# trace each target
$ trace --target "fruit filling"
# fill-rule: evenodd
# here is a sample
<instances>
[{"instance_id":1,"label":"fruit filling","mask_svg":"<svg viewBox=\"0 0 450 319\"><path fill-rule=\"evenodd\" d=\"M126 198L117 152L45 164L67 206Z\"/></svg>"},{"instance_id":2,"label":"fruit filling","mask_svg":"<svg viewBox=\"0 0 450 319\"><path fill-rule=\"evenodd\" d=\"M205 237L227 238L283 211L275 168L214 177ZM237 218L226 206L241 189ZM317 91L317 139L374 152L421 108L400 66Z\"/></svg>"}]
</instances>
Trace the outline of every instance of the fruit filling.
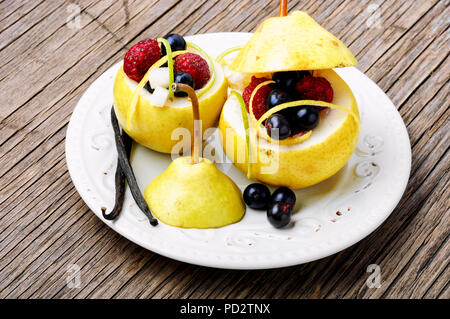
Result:
<instances>
[{"instance_id":1,"label":"fruit filling","mask_svg":"<svg viewBox=\"0 0 450 319\"><path fill-rule=\"evenodd\" d=\"M242 95L248 112L250 113L249 106L251 105L253 115L257 121L269 110L279 105L300 100L310 100L321 101L329 103L333 100L333 89L330 84L325 78L314 76L310 71L286 71L284 72L276 72L272 74L271 78L252 76L250 83L245 88ZM295 107L285 108L271 115L266 119L262 123L265 127L269 136L278 140L301 136L307 132L313 129L319 124L320 118L320 112L327 108L326 107L314 105L300 105ZM277 132L276 136L272 136L272 132Z\"/></svg>"},{"instance_id":2,"label":"fruit filling","mask_svg":"<svg viewBox=\"0 0 450 319\"><path fill-rule=\"evenodd\" d=\"M153 105L164 106L167 98L171 97L170 86L172 82L185 84L190 86L195 90L207 89L211 86L214 79L214 72L210 69L212 66L210 59L201 49L194 45L186 42L182 36L177 34L170 34L161 39L146 39L139 42L132 47L125 55L123 69L126 75L131 79L137 82L141 82L146 76L144 87L152 96L151 100ZM187 96L182 92L179 92L174 95L181 98ZM186 49L193 49L198 53L187 52ZM165 58L166 62L157 63ZM170 46L170 50L165 48Z\"/></svg>"}]
</instances>

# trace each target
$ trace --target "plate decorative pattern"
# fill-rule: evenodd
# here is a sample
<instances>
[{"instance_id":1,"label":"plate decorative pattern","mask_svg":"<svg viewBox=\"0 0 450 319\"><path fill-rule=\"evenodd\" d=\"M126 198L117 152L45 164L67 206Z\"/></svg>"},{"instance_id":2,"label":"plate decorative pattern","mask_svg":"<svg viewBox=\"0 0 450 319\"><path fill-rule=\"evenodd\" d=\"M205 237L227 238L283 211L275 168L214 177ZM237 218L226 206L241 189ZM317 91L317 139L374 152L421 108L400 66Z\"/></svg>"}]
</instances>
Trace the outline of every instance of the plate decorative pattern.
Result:
<instances>
[{"instance_id":1,"label":"plate decorative pattern","mask_svg":"<svg viewBox=\"0 0 450 319\"><path fill-rule=\"evenodd\" d=\"M361 132L357 149L346 166L333 177L315 186L296 191L298 202L291 227L280 230L272 228L263 213L249 209L241 222L218 229L181 229L160 223L157 227L150 226L147 219L140 211L127 190L123 211L116 221L104 221L101 214L101 207L111 208L114 201L114 175L117 157L109 115L112 99L112 85L120 62L101 75L84 94L77 105L70 120L66 141L66 157L70 175L79 193L92 211L110 227L133 242L162 255L189 263L220 268L243 269L275 268L308 262L334 254L358 242L378 227L391 213L399 201L404 191L409 177L411 162L411 148L406 128L395 106L376 84L355 68L337 69L338 74L345 80L355 94L361 115ZM170 156L154 152L135 144L132 156L132 163L141 189L168 166L171 160ZM251 34L245 33L217 33L186 37L214 57L227 48L244 44ZM225 163L217 166L227 174L243 189L251 182L232 165ZM213 138L209 142L219 153L221 149L219 140Z\"/></svg>"}]
</instances>

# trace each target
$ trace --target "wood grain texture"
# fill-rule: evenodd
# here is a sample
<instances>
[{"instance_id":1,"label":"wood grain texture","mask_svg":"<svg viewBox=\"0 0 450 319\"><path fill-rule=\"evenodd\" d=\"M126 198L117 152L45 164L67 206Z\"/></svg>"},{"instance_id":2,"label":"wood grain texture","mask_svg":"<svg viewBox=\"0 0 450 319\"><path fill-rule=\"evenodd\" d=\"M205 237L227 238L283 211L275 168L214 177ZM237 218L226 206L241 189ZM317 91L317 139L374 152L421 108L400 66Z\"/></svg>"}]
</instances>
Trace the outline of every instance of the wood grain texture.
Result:
<instances>
[{"instance_id":1,"label":"wood grain texture","mask_svg":"<svg viewBox=\"0 0 450 319\"><path fill-rule=\"evenodd\" d=\"M221 270L184 264L152 253L128 241L111 230L89 210L77 193L68 175L64 152L65 134L71 113L81 95L98 76L122 58L127 49L139 39L175 32L186 34L227 31L253 32L263 18L278 15L278 2L267 0L219 0L197 1L191 0L147 1L129 0L31 1L3 0L0 6L0 298L446 298L450 298L449 209L450 205L449 154L450 127L449 120L449 0L362 1L340 0L312 1L289 1L289 10L303 9L348 45L359 61L358 67L384 90L398 108L407 126L411 141L413 158L411 176L406 192L392 215L372 234L357 244L337 254L308 264L274 270L245 271ZM380 265L382 272L381 288L373 289L366 287L367 268L371 263ZM70 264L77 264L83 270L80 289L69 289L66 284L67 271ZM67 19L74 4L80 8L80 29L67 27Z\"/></svg>"}]
</instances>

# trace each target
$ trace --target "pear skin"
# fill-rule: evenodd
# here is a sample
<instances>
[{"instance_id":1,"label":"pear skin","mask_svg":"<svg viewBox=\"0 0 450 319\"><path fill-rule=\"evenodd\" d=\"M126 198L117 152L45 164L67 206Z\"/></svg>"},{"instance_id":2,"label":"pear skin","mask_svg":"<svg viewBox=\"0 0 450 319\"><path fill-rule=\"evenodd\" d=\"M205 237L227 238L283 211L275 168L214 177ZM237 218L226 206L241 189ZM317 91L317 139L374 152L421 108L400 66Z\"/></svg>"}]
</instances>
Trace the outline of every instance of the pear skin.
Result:
<instances>
[{"instance_id":1,"label":"pear skin","mask_svg":"<svg viewBox=\"0 0 450 319\"><path fill-rule=\"evenodd\" d=\"M244 216L245 208L240 190L231 179L215 167L211 161L201 158L199 163L192 163L191 157L181 157L174 160L165 171L148 184L145 190L144 196L151 210L158 219L168 225L185 228L215 228L238 222Z\"/></svg>"},{"instance_id":2,"label":"pear skin","mask_svg":"<svg viewBox=\"0 0 450 319\"><path fill-rule=\"evenodd\" d=\"M358 63L348 48L337 38L321 26L305 12L295 11L287 16L269 18L262 23L236 57L230 66L232 70L237 72L254 73L271 72L295 70L314 70L353 66Z\"/></svg>"}]
</instances>

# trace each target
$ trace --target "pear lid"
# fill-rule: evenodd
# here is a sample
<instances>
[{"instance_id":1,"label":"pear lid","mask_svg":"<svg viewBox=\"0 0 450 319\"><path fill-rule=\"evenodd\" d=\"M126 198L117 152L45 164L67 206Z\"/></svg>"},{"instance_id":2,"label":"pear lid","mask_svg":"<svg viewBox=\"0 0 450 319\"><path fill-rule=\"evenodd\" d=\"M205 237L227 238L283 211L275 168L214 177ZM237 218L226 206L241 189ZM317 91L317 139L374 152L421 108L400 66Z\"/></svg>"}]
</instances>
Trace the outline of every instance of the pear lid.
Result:
<instances>
[{"instance_id":1,"label":"pear lid","mask_svg":"<svg viewBox=\"0 0 450 319\"><path fill-rule=\"evenodd\" d=\"M337 38L321 26L304 11L295 11L286 16L268 18L262 23L247 43L240 51L230 66L233 71L251 73L257 73L296 70L315 70L354 66L358 63L350 50Z\"/></svg>"}]
</instances>

